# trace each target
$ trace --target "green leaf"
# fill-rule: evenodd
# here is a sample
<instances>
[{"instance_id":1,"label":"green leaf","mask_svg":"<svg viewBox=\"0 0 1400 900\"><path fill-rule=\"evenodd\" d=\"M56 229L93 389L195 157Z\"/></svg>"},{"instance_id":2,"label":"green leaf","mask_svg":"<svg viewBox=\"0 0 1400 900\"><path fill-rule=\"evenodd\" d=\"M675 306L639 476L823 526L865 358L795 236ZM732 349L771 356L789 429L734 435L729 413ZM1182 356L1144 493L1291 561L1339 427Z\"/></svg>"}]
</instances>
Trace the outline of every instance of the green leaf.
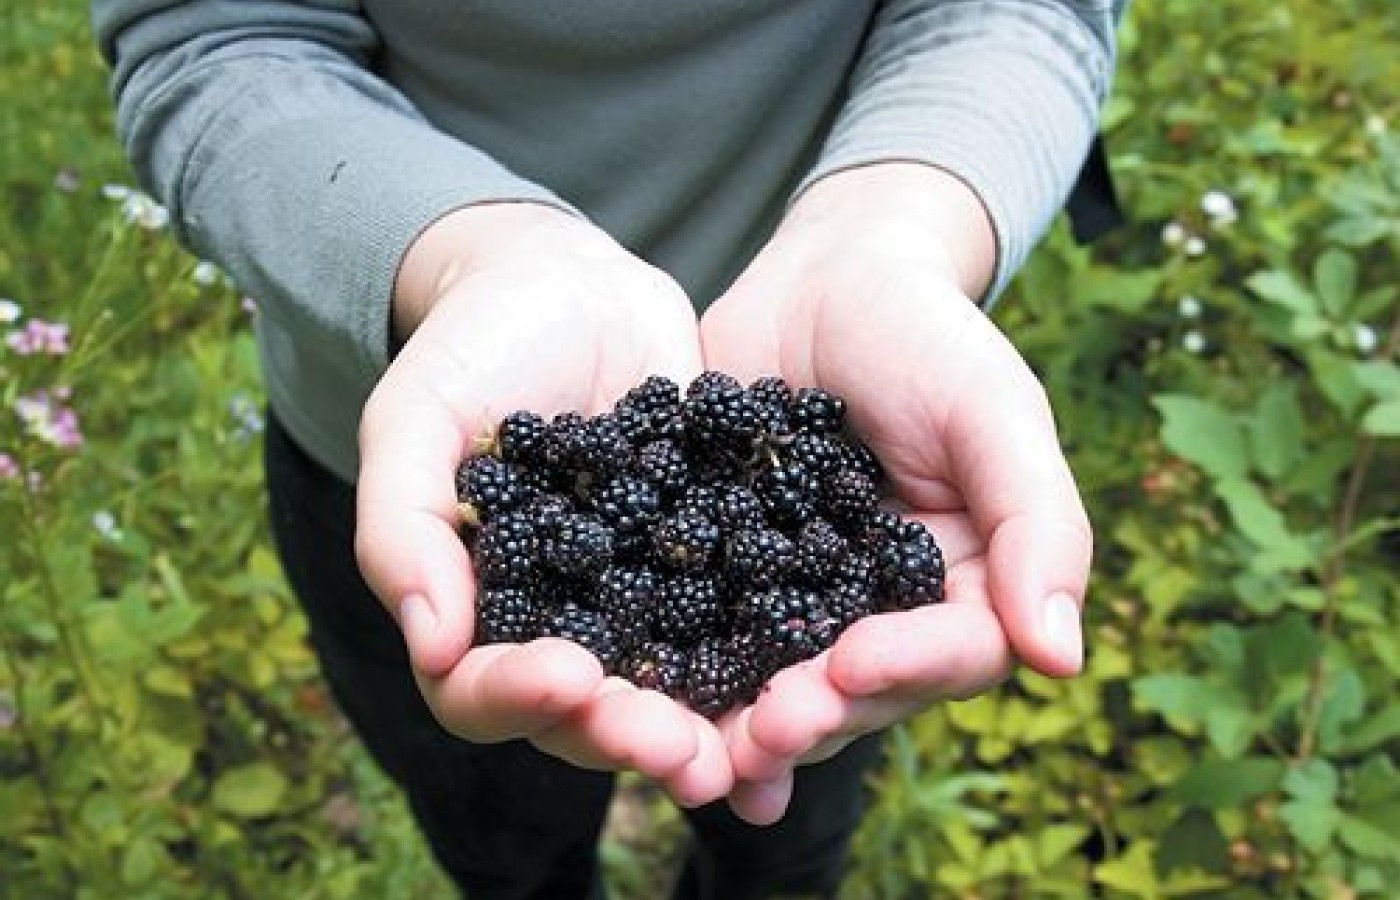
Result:
<instances>
[{"instance_id":1,"label":"green leaf","mask_svg":"<svg viewBox=\"0 0 1400 900\"><path fill-rule=\"evenodd\" d=\"M1293 836L1305 847L1313 852L1321 852L1329 843L1338 823L1339 815L1335 807L1329 802L1313 800L1292 800L1279 805L1279 815Z\"/></svg>"},{"instance_id":2,"label":"green leaf","mask_svg":"<svg viewBox=\"0 0 1400 900\"><path fill-rule=\"evenodd\" d=\"M1335 767L1325 760L1315 758L1289 769L1283 781L1284 790L1292 797L1304 801L1330 804L1336 797L1339 780Z\"/></svg>"},{"instance_id":3,"label":"green leaf","mask_svg":"<svg viewBox=\"0 0 1400 900\"><path fill-rule=\"evenodd\" d=\"M272 765L265 763L254 763L228 770L221 774L214 785L212 801L215 808L239 817L252 818L268 815L277 809L287 786L286 778Z\"/></svg>"},{"instance_id":4,"label":"green leaf","mask_svg":"<svg viewBox=\"0 0 1400 900\"><path fill-rule=\"evenodd\" d=\"M1303 457L1306 451L1306 425L1298 399L1296 386L1290 382L1282 382L1269 386L1261 396L1248 423L1252 460L1259 471L1271 479L1279 479Z\"/></svg>"},{"instance_id":5,"label":"green leaf","mask_svg":"<svg viewBox=\"0 0 1400 900\"><path fill-rule=\"evenodd\" d=\"M1155 851L1155 842L1141 838L1133 841L1123 855L1099 865L1094 869L1094 880L1134 897L1145 898L1155 898L1160 896L1153 858Z\"/></svg>"},{"instance_id":6,"label":"green leaf","mask_svg":"<svg viewBox=\"0 0 1400 900\"><path fill-rule=\"evenodd\" d=\"M1364 416L1361 423L1361 427L1366 433L1380 437L1400 437L1400 400L1391 400L1379 404L1371 408Z\"/></svg>"},{"instance_id":7,"label":"green leaf","mask_svg":"<svg viewBox=\"0 0 1400 900\"><path fill-rule=\"evenodd\" d=\"M1070 823L1054 823L1044 827L1034 837L1037 861L1044 870L1052 868L1072 853L1090 835L1090 829L1084 826Z\"/></svg>"},{"instance_id":8,"label":"green leaf","mask_svg":"<svg viewBox=\"0 0 1400 900\"><path fill-rule=\"evenodd\" d=\"M1157 868L1164 874L1177 870L1194 870L1210 872L1225 872L1229 863L1227 840L1217 824L1214 815L1201 809L1188 809L1162 833L1157 854Z\"/></svg>"},{"instance_id":9,"label":"green leaf","mask_svg":"<svg viewBox=\"0 0 1400 900\"><path fill-rule=\"evenodd\" d=\"M1400 835L1387 831L1359 816L1342 814L1337 824L1337 833L1342 843L1359 855L1372 858L1389 858L1400 860Z\"/></svg>"},{"instance_id":10,"label":"green leaf","mask_svg":"<svg viewBox=\"0 0 1400 900\"><path fill-rule=\"evenodd\" d=\"M1269 757L1247 757L1241 759L1211 760L1200 763L1185 774L1168 793L1172 798L1187 805L1210 809L1228 809L1250 799L1276 790L1284 777L1285 767L1283 763Z\"/></svg>"},{"instance_id":11,"label":"green leaf","mask_svg":"<svg viewBox=\"0 0 1400 900\"><path fill-rule=\"evenodd\" d=\"M1329 248L1320 255L1314 264L1313 279L1323 308L1335 317L1343 316L1355 295L1358 272L1357 260L1348 252L1337 248Z\"/></svg>"},{"instance_id":12,"label":"green leaf","mask_svg":"<svg viewBox=\"0 0 1400 900\"><path fill-rule=\"evenodd\" d=\"M1300 313L1317 313L1316 299L1311 292L1290 273L1278 271L1257 272L1248 278L1245 283L1260 298Z\"/></svg>"},{"instance_id":13,"label":"green leaf","mask_svg":"<svg viewBox=\"0 0 1400 900\"><path fill-rule=\"evenodd\" d=\"M1162 440L1173 453L1197 465L1217 480L1237 479L1244 476L1248 468L1248 458L1243 429L1235 416L1215 404L1190 395L1174 394L1157 394L1152 401L1163 417Z\"/></svg>"},{"instance_id":14,"label":"green leaf","mask_svg":"<svg viewBox=\"0 0 1400 900\"><path fill-rule=\"evenodd\" d=\"M1307 543L1290 532L1283 517L1266 499L1254 483L1232 478L1218 481L1215 492L1224 500L1234 522L1241 532L1266 555L1254 562L1266 571L1282 569L1292 571L1306 569L1317 562L1314 552Z\"/></svg>"},{"instance_id":15,"label":"green leaf","mask_svg":"<svg viewBox=\"0 0 1400 900\"><path fill-rule=\"evenodd\" d=\"M1378 752L1370 756L1352 775L1350 794L1359 805L1375 805L1394 799L1400 799L1400 772L1388 756Z\"/></svg>"}]
</instances>

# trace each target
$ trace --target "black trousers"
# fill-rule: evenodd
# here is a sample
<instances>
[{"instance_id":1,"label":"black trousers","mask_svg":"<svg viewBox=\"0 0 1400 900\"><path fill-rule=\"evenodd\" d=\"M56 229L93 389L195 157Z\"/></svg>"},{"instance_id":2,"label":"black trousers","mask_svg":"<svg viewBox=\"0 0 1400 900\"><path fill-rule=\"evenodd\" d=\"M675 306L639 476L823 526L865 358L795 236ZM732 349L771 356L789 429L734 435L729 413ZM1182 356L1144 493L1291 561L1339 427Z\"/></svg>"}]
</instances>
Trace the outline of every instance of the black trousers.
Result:
<instances>
[{"instance_id":1,"label":"black trousers","mask_svg":"<svg viewBox=\"0 0 1400 900\"><path fill-rule=\"evenodd\" d=\"M612 774L580 770L535 750L523 740L480 746L453 737L436 722L417 691L397 626L361 579L353 553L354 489L308 457L269 415L264 451L273 536L287 576L308 617L312 644L333 695L377 763L403 789L418 825L443 868L470 900L562 900L601 897L596 847L613 787ZM694 841L674 897L731 900L777 896L830 896L840 881L849 841L866 804L865 776L880 760L879 740L868 736L827 762L799 769L791 807L780 823L764 828L743 823L721 801L686 813Z\"/></svg>"}]
</instances>

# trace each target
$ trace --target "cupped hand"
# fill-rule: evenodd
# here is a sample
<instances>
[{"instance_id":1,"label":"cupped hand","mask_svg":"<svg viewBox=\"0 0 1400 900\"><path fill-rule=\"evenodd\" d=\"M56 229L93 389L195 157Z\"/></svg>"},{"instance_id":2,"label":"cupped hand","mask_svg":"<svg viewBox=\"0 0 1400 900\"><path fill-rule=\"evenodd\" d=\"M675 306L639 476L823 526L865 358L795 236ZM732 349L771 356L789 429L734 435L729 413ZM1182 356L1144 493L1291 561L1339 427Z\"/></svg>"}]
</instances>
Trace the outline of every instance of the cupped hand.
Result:
<instances>
[{"instance_id":1,"label":"cupped hand","mask_svg":"<svg viewBox=\"0 0 1400 900\"><path fill-rule=\"evenodd\" d=\"M819 386L847 399L854 428L881 459L900 510L925 522L941 544L947 564L946 602L912 611L877 615L857 622L825 654L777 675L756 702L723 723L738 782L729 801L739 815L756 823L775 821L787 807L793 766L826 758L858 736L904 719L936 700L972 696L1003 680L1017 660L1053 677L1074 674L1083 663L1079 616L1091 554L1091 531L1059 442L1044 390L1015 349L968 296L984 289L994 255L990 227L974 195L950 176L925 166L893 164L829 176L801 197L778 232L741 278L704 316L701 329L706 365L746 378L777 372L793 384Z\"/></svg>"},{"instance_id":2,"label":"cupped hand","mask_svg":"<svg viewBox=\"0 0 1400 900\"><path fill-rule=\"evenodd\" d=\"M490 742L523 737L544 751L586 768L634 769L660 780L682 803L695 804L725 796L732 783L732 767L714 725L661 695L606 676L594 656L564 639L543 638L527 644L472 646L476 582L460 535L453 476L458 463L494 422L513 410L598 412L648 375L665 374L684 384L700 370L700 354L693 306L671 279L631 255L591 224L552 207L525 203L468 207L437 221L409 248L395 286L394 328L403 345L364 408L361 425L356 552L368 583L399 621L422 693L443 727L467 740Z\"/></svg>"}]
</instances>

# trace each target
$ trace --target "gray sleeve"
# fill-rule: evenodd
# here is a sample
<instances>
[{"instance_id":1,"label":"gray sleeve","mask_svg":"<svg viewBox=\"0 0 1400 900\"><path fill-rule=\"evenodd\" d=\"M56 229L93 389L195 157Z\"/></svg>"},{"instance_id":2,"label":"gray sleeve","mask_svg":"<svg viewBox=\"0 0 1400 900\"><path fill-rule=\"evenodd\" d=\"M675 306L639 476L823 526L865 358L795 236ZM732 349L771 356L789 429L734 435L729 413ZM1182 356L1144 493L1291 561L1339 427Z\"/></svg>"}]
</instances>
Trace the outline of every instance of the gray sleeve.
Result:
<instances>
[{"instance_id":1,"label":"gray sleeve","mask_svg":"<svg viewBox=\"0 0 1400 900\"><path fill-rule=\"evenodd\" d=\"M354 0L171 2L167 0L92 0L93 25L102 52L112 66L119 136L143 186L169 207L178 238L194 251L219 263L273 317L295 332L340 345L355 370L376 378L387 363L389 307L397 267L408 245L424 227L449 210L481 201L523 198L568 207L541 187L519 178L490 157L432 128L403 97L369 70L378 39Z\"/></svg>"},{"instance_id":2,"label":"gray sleeve","mask_svg":"<svg viewBox=\"0 0 1400 900\"><path fill-rule=\"evenodd\" d=\"M1114 29L1126 0L890 0L882 5L852 78L850 92L817 163L798 190L832 172L880 161L911 160L941 167L965 182L980 198L989 214L997 241L997 268L984 302L993 303L1062 207L1087 152L1110 84L1115 55Z\"/></svg>"}]
</instances>

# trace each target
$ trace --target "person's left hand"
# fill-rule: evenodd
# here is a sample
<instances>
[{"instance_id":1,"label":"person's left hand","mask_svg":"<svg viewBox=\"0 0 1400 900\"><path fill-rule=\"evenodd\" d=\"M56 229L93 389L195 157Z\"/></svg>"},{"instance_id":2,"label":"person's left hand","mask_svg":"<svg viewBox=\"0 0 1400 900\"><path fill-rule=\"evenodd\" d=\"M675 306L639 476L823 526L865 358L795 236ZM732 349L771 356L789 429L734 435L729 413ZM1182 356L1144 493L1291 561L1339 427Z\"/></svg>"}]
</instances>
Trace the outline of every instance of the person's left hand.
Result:
<instances>
[{"instance_id":1,"label":"person's left hand","mask_svg":"<svg viewBox=\"0 0 1400 900\"><path fill-rule=\"evenodd\" d=\"M883 462L896 503L928 525L943 549L947 565L946 602L908 612L877 615L857 622L823 655L778 674L755 703L721 723L739 782L728 801L740 817L761 825L781 818L790 796L793 766L828 758L858 736L906 718L938 699L972 697L1004 679L1018 660L1049 676L1071 676L1083 664L1079 617L1091 553L1091 530L1058 441L1044 390L1015 349L969 297L984 290L995 252L988 218L969 189L938 169L912 164L888 164L831 175L808 190L749 269L701 320L705 365L746 379L769 374L831 391L847 399L853 427Z\"/></svg>"}]
</instances>

